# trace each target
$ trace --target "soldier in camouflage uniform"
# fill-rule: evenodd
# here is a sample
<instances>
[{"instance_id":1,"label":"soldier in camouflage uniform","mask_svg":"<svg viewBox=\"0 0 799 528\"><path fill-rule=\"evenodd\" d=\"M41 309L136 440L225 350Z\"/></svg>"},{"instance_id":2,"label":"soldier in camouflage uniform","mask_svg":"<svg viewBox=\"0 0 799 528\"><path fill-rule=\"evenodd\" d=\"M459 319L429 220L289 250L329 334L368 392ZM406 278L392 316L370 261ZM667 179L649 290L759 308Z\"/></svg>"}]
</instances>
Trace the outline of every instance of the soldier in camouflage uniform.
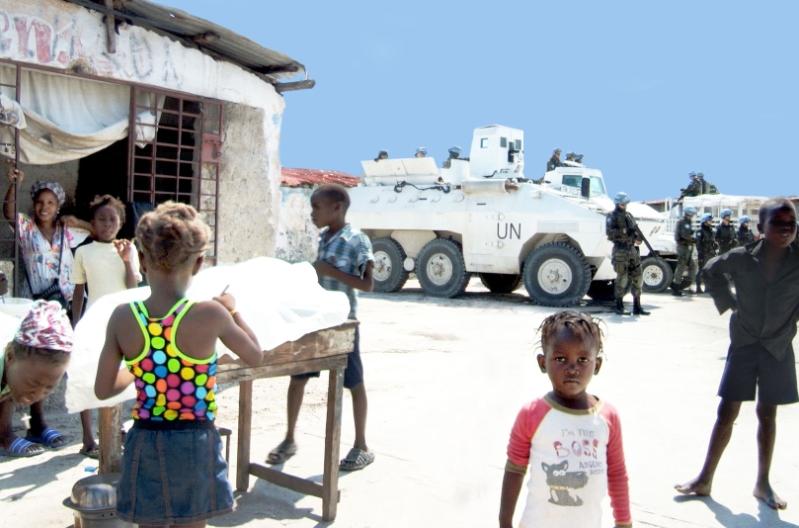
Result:
<instances>
[{"instance_id":1,"label":"soldier in camouflage uniform","mask_svg":"<svg viewBox=\"0 0 799 528\"><path fill-rule=\"evenodd\" d=\"M682 287L683 275L688 271L688 287L692 283L698 270L696 261L693 257L693 252L695 240L692 225L692 220L696 213L696 209L692 207L685 207L683 216L677 224L675 231L675 239L677 246L678 263L673 277L673 281L671 285L672 295L678 296L682 296Z\"/></svg>"},{"instance_id":2,"label":"soldier in camouflage uniform","mask_svg":"<svg viewBox=\"0 0 799 528\"><path fill-rule=\"evenodd\" d=\"M716 229L715 235L719 248L718 254L720 255L725 253L738 245L737 234L734 226L731 222L732 211L729 209L725 209L721 211L721 222Z\"/></svg>"},{"instance_id":3,"label":"soldier in camouflage uniform","mask_svg":"<svg viewBox=\"0 0 799 528\"><path fill-rule=\"evenodd\" d=\"M700 228L696 235L696 243L698 258L698 270L696 274L696 293L703 293L702 286L701 276L704 266L709 260L717 255L718 246L713 228L713 216L709 213L702 215Z\"/></svg>"},{"instance_id":4,"label":"soldier in camouflage uniform","mask_svg":"<svg viewBox=\"0 0 799 528\"><path fill-rule=\"evenodd\" d=\"M755 237L754 234L749 227L750 219L748 215L744 215L739 218L739 227L737 233L738 244L741 246L744 246L751 243L755 241Z\"/></svg>"},{"instance_id":5,"label":"soldier in camouflage uniform","mask_svg":"<svg viewBox=\"0 0 799 528\"><path fill-rule=\"evenodd\" d=\"M641 296L643 280L640 256L638 246L643 242L634 218L626 209L629 199L626 193L620 192L614 197L615 209L607 216L606 227L606 233L609 240L613 242L612 260L617 276L615 284L615 311L620 315L629 314L624 309L623 298L630 287L633 297L633 315L649 315L648 311L644 310L641 305Z\"/></svg>"},{"instance_id":6,"label":"soldier in camouflage uniform","mask_svg":"<svg viewBox=\"0 0 799 528\"><path fill-rule=\"evenodd\" d=\"M682 200L686 196L692 197L701 194L701 185L695 172L691 172L689 175L690 180L689 185L685 188L681 189L681 193L678 200Z\"/></svg>"}]
</instances>

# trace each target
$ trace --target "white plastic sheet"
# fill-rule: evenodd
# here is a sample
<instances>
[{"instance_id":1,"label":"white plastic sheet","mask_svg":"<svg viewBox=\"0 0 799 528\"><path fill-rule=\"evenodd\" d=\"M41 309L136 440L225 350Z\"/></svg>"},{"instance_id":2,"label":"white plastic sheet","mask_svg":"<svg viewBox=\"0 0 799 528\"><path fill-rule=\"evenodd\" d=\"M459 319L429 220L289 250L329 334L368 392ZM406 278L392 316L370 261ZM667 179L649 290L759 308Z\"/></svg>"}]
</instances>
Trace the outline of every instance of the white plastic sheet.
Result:
<instances>
[{"instance_id":1,"label":"white plastic sheet","mask_svg":"<svg viewBox=\"0 0 799 528\"><path fill-rule=\"evenodd\" d=\"M194 279L187 296L196 301L207 300L219 294L226 286L237 302L237 309L254 332L263 350L270 350L285 342L295 340L306 334L343 323L347 318L350 309L347 298L343 293L324 290L318 285L316 272L309 263L291 264L278 259L260 257L239 264L213 267L201 271ZM76 328L75 349L67 371L69 377L66 394L66 406L71 413L98 407L113 405L135 397L132 386L122 394L112 399L99 401L94 395L94 384L100 352L104 344L107 324L115 307L136 300L144 300L149 296L150 288L138 288L100 298L85 314ZM219 341L218 349L219 355L230 352Z\"/></svg>"}]
</instances>

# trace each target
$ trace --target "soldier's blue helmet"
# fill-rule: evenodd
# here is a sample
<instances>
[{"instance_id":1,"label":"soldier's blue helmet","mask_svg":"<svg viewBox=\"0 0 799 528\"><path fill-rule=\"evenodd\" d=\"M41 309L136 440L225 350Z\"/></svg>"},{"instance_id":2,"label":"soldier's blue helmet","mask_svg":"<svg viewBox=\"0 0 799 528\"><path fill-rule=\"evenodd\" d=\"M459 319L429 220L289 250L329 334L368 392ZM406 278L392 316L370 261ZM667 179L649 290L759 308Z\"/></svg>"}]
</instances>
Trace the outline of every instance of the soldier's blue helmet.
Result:
<instances>
[{"instance_id":1,"label":"soldier's blue helmet","mask_svg":"<svg viewBox=\"0 0 799 528\"><path fill-rule=\"evenodd\" d=\"M696 208L691 206L689 206L684 208L684 215L689 216L695 216L697 212Z\"/></svg>"},{"instance_id":2,"label":"soldier's blue helmet","mask_svg":"<svg viewBox=\"0 0 799 528\"><path fill-rule=\"evenodd\" d=\"M730 217L732 216L732 210L727 208L725 209L724 209L720 212L720 216L721 218Z\"/></svg>"},{"instance_id":3,"label":"soldier's blue helmet","mask_svg":"<svg viewBox=\"0 0 799 528\"><path fill-rule=\"evenodd\" d=\"M709 221L712 221L713 217L712 214L708 213L705 213L701 218L701 223L703 224Z\"/></svg>"},{"instance_id":4,"label":"soldier's blue helmet","mask_svg":"<svg viewBox=\"0 0 799 528\"><path fill-rule=\"evenodd\" d=\"M619 192L615 195L614 199L614 203L618 205L622 204L626 204L630 202L630 198L628 197L627 193L623 192Z\"/></svg>"},{"instance_id":5,"label":"soldier's blue helmet","mask_svg":"<svg viewBox=\"0 0 799 528\"><path fill-rule=\"evenodd\" d=\"M743 225L744 224L748 224L750 221L750 217L747 215L742 215L739 219L739 223Z\"/></svg>"}]
</instances>

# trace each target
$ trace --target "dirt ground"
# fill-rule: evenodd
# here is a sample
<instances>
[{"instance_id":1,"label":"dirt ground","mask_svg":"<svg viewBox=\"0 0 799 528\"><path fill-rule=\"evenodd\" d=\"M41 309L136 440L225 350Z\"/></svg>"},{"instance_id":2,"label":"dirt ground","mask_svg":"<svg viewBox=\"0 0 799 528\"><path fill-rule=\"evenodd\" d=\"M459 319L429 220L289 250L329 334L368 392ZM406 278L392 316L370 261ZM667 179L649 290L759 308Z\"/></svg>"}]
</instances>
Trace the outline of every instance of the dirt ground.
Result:
<instances>
[{"instance_id":1,"label":"dirt ground","mask_svg":"<svg viewBox=\"0 0 799 528\"><path fill-rule=\"evenodd\" d=\"M548 379L535 366L535 331L542 319L554 310L531 305L521 293L492 297L474 280L466 296L452 300L425 298L413 284L400 294L363 296L360 306L365 375L369 399L368 440L378 459L364 471L342 475L337 526L359 528L418 527L482 527L496 525L507 438L517 410L524 403L549 391ZM606 363L590 390L617 407L622 419L634 517L637 526L666 527L746 527L799 528L799 459L792 447L799 436L799 406L781 407L772 476L773 487L789 502L789 509L778 514L763 507L751 496L756 470L756 421L753 404L744 404L728 449L717 473L713 497L699 500L676 497L671 485L693 477L701 465L718 400L714 394L722 371L727 344L727 316L718 316L708 296L675 297L649 294L643 301L653 315L644 318L618 317L599 304L582 306L607 322ZM72 513L61 505L75 481L92 473L97 464L79 455L77 419L53 415L52 422L74 434L76 441L63 450L26 460L0 458L0 526L66 527L72 524ZM254 526L322 527L320 501L252 479L249 492L238 497L237 511L211 521L210 526ZM322 481L325 379L310 382L298 430L299 453L286 463L285 471ZM256 381L252 455L261 458L280 440L284 426L286 379ZM219 424L235 429L237 390L231 387L221 393ZM345 395L341 450L345 453L354 438L349 400ZM605 526L613 525L607 508ZM230 455L235 456L235 432Z\"/></svg>"}]
</instances>

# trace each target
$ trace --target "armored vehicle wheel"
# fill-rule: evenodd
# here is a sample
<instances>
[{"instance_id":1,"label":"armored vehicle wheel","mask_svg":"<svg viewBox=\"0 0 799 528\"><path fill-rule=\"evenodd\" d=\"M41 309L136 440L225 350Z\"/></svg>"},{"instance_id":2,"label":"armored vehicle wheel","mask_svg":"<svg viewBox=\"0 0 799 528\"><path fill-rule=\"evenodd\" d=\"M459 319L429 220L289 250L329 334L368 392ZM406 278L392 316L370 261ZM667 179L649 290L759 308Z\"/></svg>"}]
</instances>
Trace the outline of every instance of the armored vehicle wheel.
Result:
<instances>
[{"instance_id":1,"label":"armored vehicle wheel","mask_svg":"<svg viewBox=\"0 0 799 528\"><path fill-rule=\"evenodd\" d=\"M417 259L416 274L425 293L435 296L452 298L461 294L465 291L469 278L461 250L460 245L451 240L438 238L427 243L420 251Z\"/></svg>"},{"instance_id":2,"label":"armored vehicle wheel","mask_svg":"<svg viewBox=\"0 0 799 528\"><path fill-rule=\"evenodd\" d=\"M521 282L521 276L514 274L479 273L480 278L482 283L490 292L500 294L506 294L515 291L519 286Z\"/></svg>"},{"instance_id":3,"label":"armored vehicle wheel","mask_svg":"<svg viewBox=\"0 0 799 528\"><path fill-rule=\"evenodd\" d=\"M615 296L615 281L592 281L589 287L587 294L595 301L601 302L614 300Z\"/></svg>"},{"instance_id":4,"label":"armored vehicle wheel","mask_svg":"<svg viewBox=\"0 0 799 528\"><path fill-rule=\"evenodd\" d=\"M591 281L591 271L589 266L580 251L568 243L558 242L552 242L541 246L531 252L525 260L522 276L526 288L530 297L535 303L550 306L570 306L578 304L587 292Z\"/></svg>"},{"instance_id":5,"label":"armored vehicle wheel","mask_svg":"<svg viewBox=\"0 0 799 528\"><path fill-rule=\"evenodd\" d=\"M641 264L642 268L643 282L643 291L651 293L659 293L665 291L671 283L673 278L673 271L670 265L666 261L661 258L651 256L643 259Z\"/></svg>"},{"instance_id":6,"label":"armored vehicle wheel","mask_svg":"<svg viewBox=\"0 0 799 528\"><path fill-rule=\"evenodd\" d=\"M374 262L373 274L374 282L374 290L380 292L395 292L401 289L407 281L409 274L403 267L403 263L406 257L405 252L398 242L391 238L386 237L374 240L372 244L373 248Z\"/></svg>"}]
</instances>

